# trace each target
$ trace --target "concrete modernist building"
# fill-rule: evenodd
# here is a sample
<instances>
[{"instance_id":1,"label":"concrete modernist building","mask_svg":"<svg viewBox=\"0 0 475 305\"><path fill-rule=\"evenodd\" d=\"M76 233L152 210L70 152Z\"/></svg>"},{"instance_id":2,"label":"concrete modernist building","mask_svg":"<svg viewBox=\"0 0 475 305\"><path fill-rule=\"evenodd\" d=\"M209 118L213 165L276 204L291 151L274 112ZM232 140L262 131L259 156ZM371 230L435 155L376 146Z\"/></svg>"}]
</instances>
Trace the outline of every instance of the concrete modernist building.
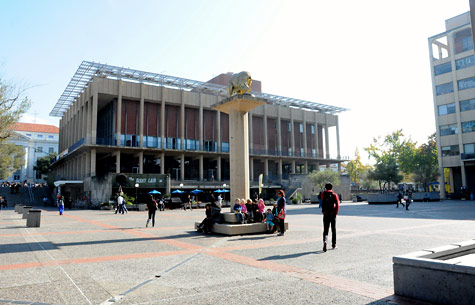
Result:
<instances>
[{"instance_id":1,"label":"concrete modernist building","mask_svg":"<svg viewBox=\"0 0 475 305\"><path fill-rule=\"evenodd\" d=\"M51 125L27 123L16 123L13 132L13 136L8 140L10 142L24 147L25 157L25 163L23 167L15 172L12 176L8 177L6 181L24 181L41 183L45 182L37 172L33 168L36 164L37 159L43 157L47 156L53 153L58 153L58 148L59 128L55 126Z\"/></svg>"},{"instance_id":2,"label":"concrete modernist building","mask_svg":"<svg viewBox=\"0 0 475 305\"><path fill-rule=\"evenodd\" d=\"M218 189L229 183L230 174L229 155L229 118L227 114L211 109L212 105L226 98L226 83L231 74L223 74L208 82L203 82L89 62L83 62L54 108L49 115L61 117L60 124L59 156L54 165L58 180L69 180L76 181L75 195L89 196L92 201L107 201L117 185L114 179L118 174L125 174L132 183L128 186L133 188L140 177L158 177L156 181L168 179L166 185L145 184L143 188L162 187L162 192L175 188L194 189ZM250 173L251 185L256 186L259 175L263 174L265 187L280 187L288 180L290 174L307 173L322 166L341 163L337 113L348 109L259 92L262 84L258 81L253 81L253 94L271 101L273 105L264 105L252 111L249 120ZM335 129L336 139L332 139L335 147L330 148L330 128ZM139 183L139 192L143 183Z\"/></svg>"},{"instance_id":3,"label":"concrete modernist building","mask_svg":"<svg viewBox=\"0 0 475 305\"><path fill-rule=\"evenodd\" d=\"M438 34L429 38L429 44L435 115L437 132L439 165L441 177L440 183L446 187L441 187L441 197L445 197L447 192L459 192L463 187L475 193L475 61L470 13L468 12L446 20L446 32Z\"/></svg>"}]
</instances>

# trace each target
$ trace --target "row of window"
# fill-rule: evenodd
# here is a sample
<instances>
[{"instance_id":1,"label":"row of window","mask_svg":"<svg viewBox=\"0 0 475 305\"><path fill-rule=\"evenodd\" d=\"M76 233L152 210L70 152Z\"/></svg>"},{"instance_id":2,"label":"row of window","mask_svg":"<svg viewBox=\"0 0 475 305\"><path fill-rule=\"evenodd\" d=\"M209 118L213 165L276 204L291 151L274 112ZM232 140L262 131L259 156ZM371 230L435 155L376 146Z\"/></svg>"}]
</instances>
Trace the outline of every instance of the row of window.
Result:
<instances>
[{"instance_id":1,"label":"row of window","mask_svg":"<svg viewBox=\"0 0 475 305\"><path fill-rule=\"evenodd\" d=\"M449 146L445 146L441 147L441 153L443 157L454 156L458 156L460 153L459 149L459 145L453 145ZM470 143L468 144L464 144L464 153L467 154L474 154L475 152L475 143Z\"/></svg>"},{"instance_id":2,"label":"row of window","mask_svg":"<svg viewBox=\"0 0 475 305\"><path fill-rule=\"evenodd\" d=\"M455 103L449 103L451 104L447 104L438 106L438 115L441 116L455 113L456 111ZM468 100L460 101L460 110L461 112L466 111L475 110L475 99L470 99Z\"/></svg>"},{"instance_id":3,"label":"row of window","mask_svg":"<svg viewBox=\"0 0 475 305\"><path fill-rule=\"evenodd\" d=\"M45 137L41 134L37 134L37 138L43 138ZM48 135L48 139L54 139L54 136L52 135ZM26 136L30 137L33 135L31 134L26 134Z\"/></svg>"},{"instance_id":4,"label":"row of window","mask_svg":"<svg viewBox=\"0 0 475 305\"><path fill-rule=\"evenodd\" d=\"M54 153L54 149L53 147L49 147L48 149L48 153ZM43 147L37 147L36 150L36 152L43 152Z\"/></svg>"},{"instance_id":5,"label":"row of window","mask_svg":"<svg viewBox=\"0 0 475 305\"><path fill-rule=\"evenodd\" d=\"M458 133L458 129L457 124L451 124L447 125L442 125L438 128L440 128L440 134L441 136L457 134ZM475 121L466 121L468 122L463 122L461 123L462 127L462 133L473 132L475 131Z\"/></svg>"},{"instance_id":6,"label":"row of window","mask_svg":"<svg viewBox=\"0 0 475 305\"><path fill-rule=\"evenodd\" d=\"M475 65L475 56L473 55L467 57L456 60L455 63L456 70L458 70L470 67ZM434 67L434 74L435 76L447 73L452 72L452 67L451 62L446 62L446 63L435 66Z\"/></svg>"},{"instance_id":7,"label":"row of window","mask_svg":"<svg viewBox=\"0 0 475 305\"><path fill-rule=\"evenodd\" d=\"M458 91L473 88L475 88L475 77L471 77L466 79L458 80L457 84L458 86ZM454 91L453 82L448 82L450 83L447 83L436 86L436 95L438 96L451 93Z\"/></svg>"}]
</instances>

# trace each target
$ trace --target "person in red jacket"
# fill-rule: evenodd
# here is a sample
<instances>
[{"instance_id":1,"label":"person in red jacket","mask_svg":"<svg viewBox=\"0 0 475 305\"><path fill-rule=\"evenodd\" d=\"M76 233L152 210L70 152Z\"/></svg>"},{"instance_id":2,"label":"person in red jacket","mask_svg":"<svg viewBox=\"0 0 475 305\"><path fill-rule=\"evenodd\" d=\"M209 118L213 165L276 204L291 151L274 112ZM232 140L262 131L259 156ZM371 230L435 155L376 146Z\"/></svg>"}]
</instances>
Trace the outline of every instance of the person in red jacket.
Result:
<instances>
[{"instance_id":1,"label":"person in red jacket","mask_svg":"<svg viewBox=\"0 0 475 305\"><path fill-rule=\"evenodd\" d=\"M327 243L328 237L329 227L331 224L332 236L332 249L336 249L336 216L339 210L339 200L338 195L333 192L332 189L333 187L331 183L327 183L325 186L325 190L321 195L324 230L323 233L323 251L326 252L327 250Z\"/></svg>"}]
</instances>

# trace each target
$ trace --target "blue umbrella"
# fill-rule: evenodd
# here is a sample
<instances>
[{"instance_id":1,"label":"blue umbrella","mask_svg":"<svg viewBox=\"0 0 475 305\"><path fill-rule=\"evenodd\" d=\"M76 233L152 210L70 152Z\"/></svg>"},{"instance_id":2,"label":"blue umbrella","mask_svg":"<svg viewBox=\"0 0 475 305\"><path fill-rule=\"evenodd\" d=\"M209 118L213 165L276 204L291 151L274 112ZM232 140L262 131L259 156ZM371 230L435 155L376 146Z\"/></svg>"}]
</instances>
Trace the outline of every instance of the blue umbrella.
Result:
<instances>
[{"instance_id":1,"label":"blue umbrella","mask_svg":"<svg viewBox=\"0 0 475 305\"><path fill-rule=\"evenodd\" d=\"M181 194L186 192L183 191L178 189L172 192L170 193L177 193Z\"/></svg>"},{"instance_id":2,"label":"blue umbrella","mask_svg":"<svg viewBox=\"0 0 475 305\"><path fill-rule=\"evenodd\" d=\"M148 194L160 194L162 193L156 190L151 190L153 191L148 192Z\"/></svg>"},{"instance_id":3,"label":"blue umbrella","mask_svg":"<svg viewBox=\"0 0 475 305\"><path fill-rule=\"evenodd\" d=\"M223 189L222 192L224 193L231 192L229 190L225 189Z\"/></svg>"},{"instance_id":4,"label":"blue umbrella","mask_svg":"<svg viewBox=\"0 0 475 305\"><path fill-rule=\"evenodd\" d=\"M215 193L223 193L226 191L219 189L215 191L213 192Z\"/></svg>"},{"instance_id":5,"label":"blue umbrella","mask_svg":"<svg viewBox=\"0 0 475 305\"><path fill-rule=\"evenodd\" d=\"M197 189L194 190L190 192L193 194L196 194L201 193L204 191Z\"/></svg>"}]
</instances>

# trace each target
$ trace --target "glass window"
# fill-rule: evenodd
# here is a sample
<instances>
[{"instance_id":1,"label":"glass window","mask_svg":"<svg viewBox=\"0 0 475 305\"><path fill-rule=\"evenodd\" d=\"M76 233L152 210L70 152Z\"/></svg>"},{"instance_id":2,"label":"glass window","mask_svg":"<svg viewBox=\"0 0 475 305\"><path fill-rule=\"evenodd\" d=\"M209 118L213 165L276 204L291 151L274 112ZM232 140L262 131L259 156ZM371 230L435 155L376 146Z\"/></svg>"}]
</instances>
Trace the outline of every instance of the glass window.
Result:
<instances>
[{"instance_id":1,"label":"glass window","mask_svg":"<svg viewBox=\"0 0 475 305\"><path fill-rule=\"evenodd\" d=\"M473 88L475 87L475 77L470 78L464 79L458 81L458 90L463 90Z\"/></svg>"},{"instance_id":2,"label":"glass window","mask_svg":"<svg viewBox=\"0 0 475 305\"><path fill-rule=\"evenodd\" d=\"M475 99L472 99L468 100L460 101L460 107L461 111L464 111L475 110Z\"/></svg>"},{"instance_id":3,"label":"glass window","mask_svg":"<svg viewBox=\"0 0 475 305\"><path fill-rule=\"evenodd\" d=\"M25 135L31 137L31 134L27 134Z\"/></svg>"},{"instance_id":4,"label":"glass window","mask_svg":"<svg viewBox=\"0 0 475 305\"><path fill-rule=\"evenodd\" d=\"M311 125L311 134L315 134L315 126L313 125Z\"/></svg>"},{"instance_id":5,"label":"glass window","mask_svg":"<svg viewBox=\"0 0 475 305\"><path fill-rule=\"evenodd\" d=\"M440 116L455 113L456 111L455 107L455 103L451 103L451 104L442 105L438 107L439 115Z\"/></svg>"},{"instance_id":6,"label":"glass window","mask_svg":"<svg viewBox=\"0 0 475 305\"><path fill-rule=\"evenodd\" d=\"M464 153L467 154L475 154L475 143L470 143L472 144L464 144Z\"/></svg>"},{"instance_id":7,"label":"glass window","mask_svg":"<svg viewBox=\"0 0 475 305\"><path fill-rule=\"evenodd\" d=\"M435 66L434 67L434 75L436 76L438 75L447 73L452 71L451 62L448 62L443 64Z\"/></svg>"},{"instance_id":8,"label":"glass window","mask_svg":"<svg viewBox=\"0 0 475 305\"><path fill-rule=\"evenodd\" d=\"M475 121L470 121L466 122L462 122L462 133L472 132L475 131Z\"/></svg>"},{"instance_id":9,"label":"glass window","mask_svg":"<svg viewBox=\"0 0 475 305\"><path fill-rule=\"evenodd\" d=\"M446 94L451 93L454 91L453 84L452 82L444 84L443 84L436 86L436 94L437 96Z\"/></svg>"},{"instance_id":10,"label":"glass window","mask_svg":"<svg viewBox=\"0 0 475 305\"><path fill-rule=\"evenodd\" d=\"M440 136L451 135L456 134L458 133L457 124L452 124L448 125L441 125L440 128Z\"/></svg>"},{"instance_id":11,"label":"glass window","mask_svg":"<svg viewBox=\"0 0 475 305\"><path fill-rule=\"evenodd\" d=\"M467 57L459 59L455 61L456 69L457 70L469 67L475 65L475 56L473 55Z\"/></svg>"},{"instance_id":12,"label":"glass window","mask_svg":"<svg viewBox=\"0 0 475 305\"><path fill-rule=\"evenodd\" d=\"M43 138L43 135L39 134L36 136L39 138Z\"/></svg>"},{"instance_id":13,"label":"glass window","mask_svg":"<svg viewBox=\"0 0 475 305\"><path fill-rule=\"evenodd\" d=\"M55 137L51 135L48 136L49 139L53 139Z\"/></svg>"},{"instance_id":14,"label":"glass window","mask_svg":"<svg viewBox=\"0 0 475 305\"><path fill-rule=\"evenodd\" d=\"M441 147L441 152L443 157L451 156L455 156L459 155L459 146L457 145L454 145L450 146L445 146Z\"/></svg>"},{"instance_id":15,"label":"glass window","mask_svg":"<svg viewBox=\"0 0 475 305\"><path fill-rule=\"evenodd\" d=\"M303 133L303 124L300 123L299 126L300 133Z\"/></svg>"},{"instance_id":16,"label":"glass window","mask_svg":"<svg viewBox=\"0 0 475 305\"><path fill-rule=\"evenodd\" d=\"M456 54L473 49L473 42L470 28L466 28L466 29L460 31L456 33L455 33L454 37L455 47L455 52Z\"/></svg>"},{"instance_id":17,"label":"glass window","mask_svg":"<svg viewBox=\"0 0 475 305\"><path fill-rule=\"evenodd\" d=\"M37 152L42 152L43 150L43 148L41 147L37 147Z\"/></svg>"},{"instance_id":18,"label":"glass window","mask_svg":"<svg viewBox=\"0 0 475 305\"><path fill-rule=\"evenodd\" d=\"M54 148L53 147L49 147L48 151L50 154L54 152Z\"/></svg>"}]
</instances>

